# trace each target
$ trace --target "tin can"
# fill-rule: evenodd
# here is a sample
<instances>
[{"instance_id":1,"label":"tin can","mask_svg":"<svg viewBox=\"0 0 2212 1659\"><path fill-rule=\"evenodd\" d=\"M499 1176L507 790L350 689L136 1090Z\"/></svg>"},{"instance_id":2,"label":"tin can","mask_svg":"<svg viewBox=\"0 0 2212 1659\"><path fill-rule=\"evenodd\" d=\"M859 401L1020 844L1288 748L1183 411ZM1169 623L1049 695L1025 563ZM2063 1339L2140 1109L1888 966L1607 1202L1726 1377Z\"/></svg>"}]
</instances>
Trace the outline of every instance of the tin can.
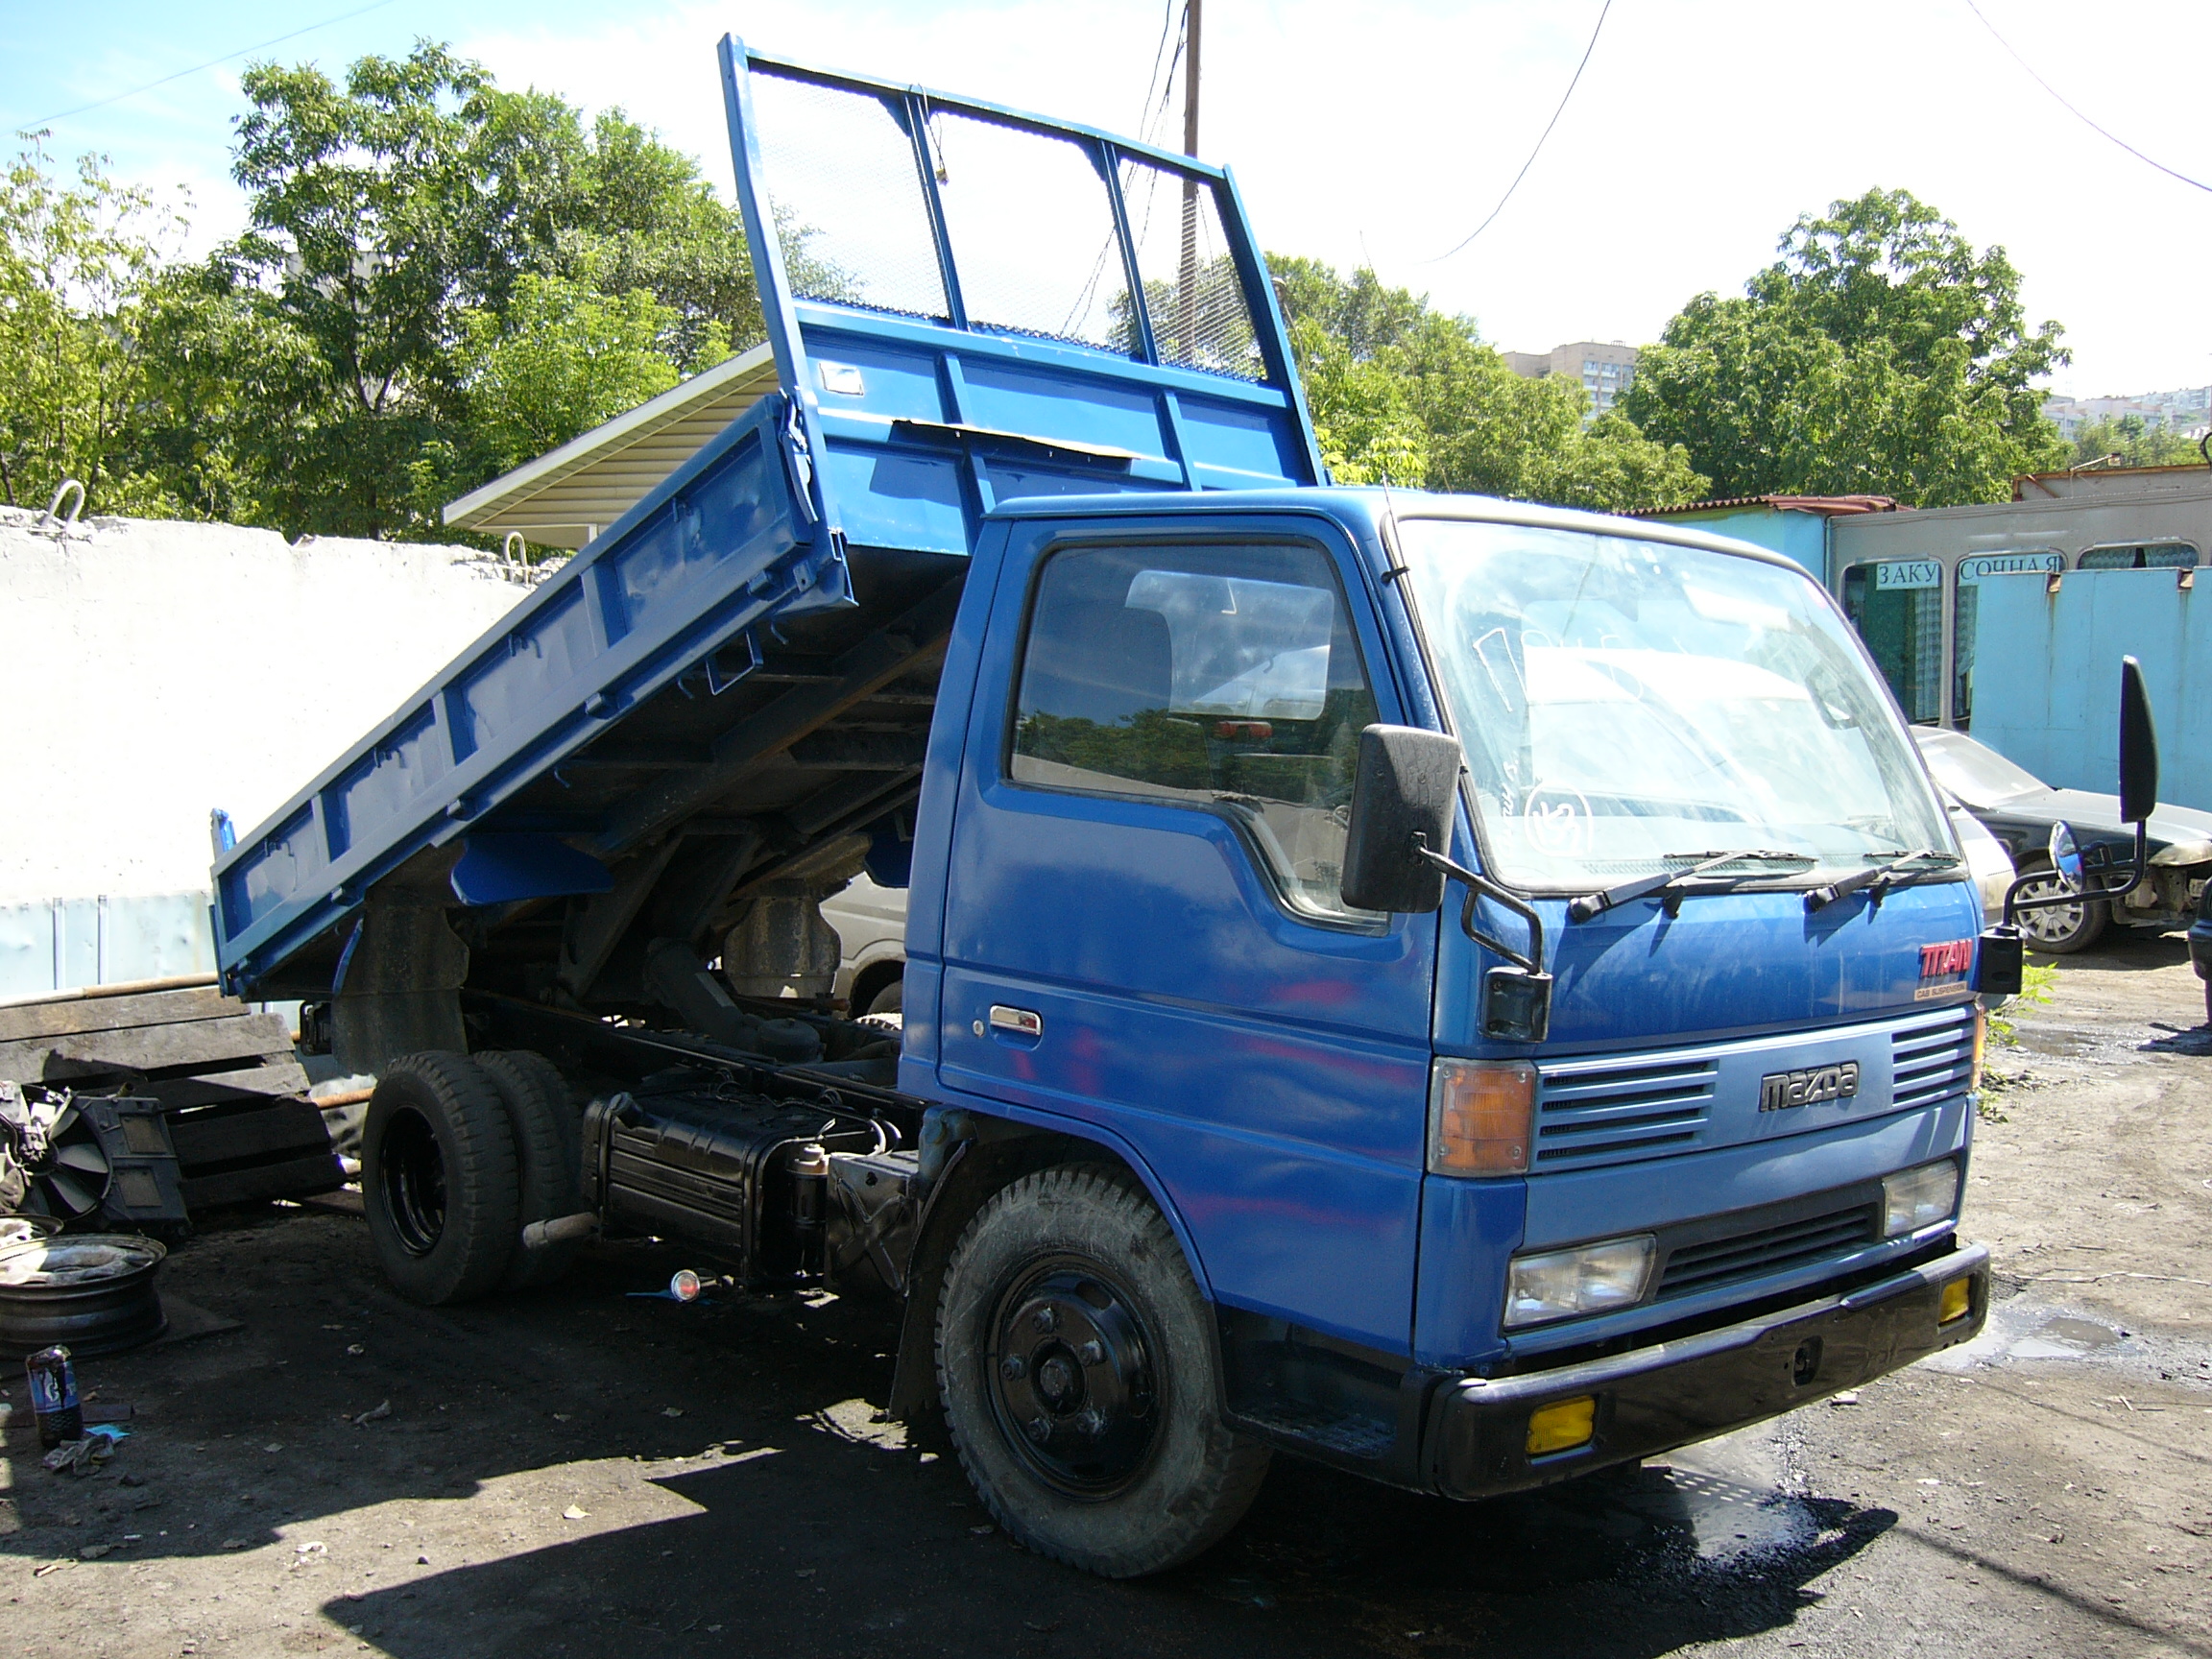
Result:
<instances>
[{"instance_id":1,"label":"tin can","mask_svg":"<svg viewBox=\"0 0 2212 1659\"><path fill-rule=\"evenodd\" d=\"M56 1345L31 1355L26 1362L29 1392L41 1447L47 1449L83 1438L84 1432L79 1397L69 1349Z\"/></svg>"}]
</instances>

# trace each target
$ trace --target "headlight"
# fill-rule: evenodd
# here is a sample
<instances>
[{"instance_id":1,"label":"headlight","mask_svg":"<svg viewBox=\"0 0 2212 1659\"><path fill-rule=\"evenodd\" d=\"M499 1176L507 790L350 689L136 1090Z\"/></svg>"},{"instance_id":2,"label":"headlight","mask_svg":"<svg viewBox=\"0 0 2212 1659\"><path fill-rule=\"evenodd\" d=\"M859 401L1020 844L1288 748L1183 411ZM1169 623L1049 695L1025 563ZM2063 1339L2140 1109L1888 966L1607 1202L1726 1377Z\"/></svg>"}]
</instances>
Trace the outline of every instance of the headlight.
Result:
<instances>
[{"instance_id":1,"label":"headlight","mask_svg":"<svg viewBox=\"0 0 2212 1659\"><path fill-rule=\"evenodd\" d=\"M2150 861L2152 865L2164 867L2192 866L2212 862L2212 841L2199 839L2175 842L2151 854Z\"/></svg>"},{"instance_id":2,"label":"headlight","mask_svg":"<svg viewBox=\"0 0 2212 1659\"><path fill-rule=\"evenodd\" d=\"M1509 1329L1629 1307L1643 1300L1655 1256L1655 1237L1646 1234L1516 1258L1510 1262L1504 1324Z\"/></svg>"},{"instance_id":3,"label":"headlight","mask_svg":"<svg viewBox=\"0 0 2212 1659\"><path fill-rule=\"evenodd\" d=\"M1955 1211L1959 1188L1959 1169L1956 1161L1947 1159L1886 1177L1883 1184L1885 1202L1884 1237L1894 1238L1949 1218Z\"/></svg>"}]
</instances>

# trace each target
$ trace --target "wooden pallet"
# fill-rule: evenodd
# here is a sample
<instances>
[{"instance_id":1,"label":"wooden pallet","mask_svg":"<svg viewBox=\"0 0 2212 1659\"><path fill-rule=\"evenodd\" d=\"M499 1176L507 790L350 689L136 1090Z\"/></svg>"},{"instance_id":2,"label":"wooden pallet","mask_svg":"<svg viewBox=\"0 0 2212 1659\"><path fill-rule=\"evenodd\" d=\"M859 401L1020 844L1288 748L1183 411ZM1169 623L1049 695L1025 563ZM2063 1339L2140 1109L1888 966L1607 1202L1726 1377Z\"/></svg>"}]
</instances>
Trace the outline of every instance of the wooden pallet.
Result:
<instances>
[{"instance_id":1,"label":"wooden pallet","mask_svg":"<svg viewBox=\"0 0 2212 1659\"><path fill-rule=\"evenodd\" d=\"M108 987L0 1006L0 1080L106 1093L119 1089L162 1102L179 1160L187 1208L334 1190L343 1180L319 1109L302 1098L308 1083L281 1017L254 1011L206 982L140 987Z\"/></svg>"}]
</instances>

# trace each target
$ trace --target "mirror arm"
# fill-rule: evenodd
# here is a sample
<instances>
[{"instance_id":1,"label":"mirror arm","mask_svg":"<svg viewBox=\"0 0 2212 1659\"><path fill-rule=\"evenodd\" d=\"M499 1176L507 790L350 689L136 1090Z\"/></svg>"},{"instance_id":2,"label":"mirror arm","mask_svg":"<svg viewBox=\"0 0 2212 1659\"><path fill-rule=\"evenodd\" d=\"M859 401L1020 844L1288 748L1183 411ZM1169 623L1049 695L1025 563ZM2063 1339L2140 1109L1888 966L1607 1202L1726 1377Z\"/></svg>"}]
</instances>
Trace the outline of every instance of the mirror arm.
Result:
<instances>
[{"instance_id":1,"label":"mirror arm","mask_svg":"<svg viewBox=\"0 0 2212 1659\"><path fill-rule=\"evenodd\" d=\"M1411 840L1415 854L1430 864L1462 882L1468 890L1461 917L1461 927L1472 940L1531 973L1542 973L1544 934L1541 917L1525 900L1428 847L1425 835L1417 831ZM1487 897L1522 919L1529 930L1529 948L1526 953L1499 941L1477 927L1474 911L1479 898Z\"/></svg>"},{"instance_id":2,"label":"mirror arm","mask_svg":"<svg viewBox=\"0 0 2212 1659\"><path fill-rule=\"evenodd\" d=\"M2132 894L2149 879L2148 830L2146 821L2135 824L2136 844L2130 863L2121 872L2128 878L2124 885L2115 887L2104 883L2093 890L2084 889L2037 899L2021 899L2017 896L2028 885L2045 879L2045 872L2038 871L2017 878L2007 891L2003 919L2007 926L2014 925L2016 911L2060 908L2089 900L2118 902Z\"/></svg>"}]
</instances>

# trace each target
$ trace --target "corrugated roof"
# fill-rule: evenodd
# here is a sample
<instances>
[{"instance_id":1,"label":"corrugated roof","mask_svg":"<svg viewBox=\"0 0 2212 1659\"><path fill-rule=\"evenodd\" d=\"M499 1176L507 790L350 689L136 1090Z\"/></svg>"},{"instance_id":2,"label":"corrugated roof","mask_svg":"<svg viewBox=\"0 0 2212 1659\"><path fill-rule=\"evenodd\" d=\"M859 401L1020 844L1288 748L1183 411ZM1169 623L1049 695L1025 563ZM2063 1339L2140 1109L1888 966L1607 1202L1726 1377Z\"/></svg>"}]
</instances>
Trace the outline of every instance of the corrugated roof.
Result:
<instances>
[{"instance_id":1,"label":"corrugated roof","mask_svg":"<svg viewBox=\"0 0 2212 1659\"><path fill-rule=\"evenodd\" d=\"M1888 496L1866 494L1826 496L1816 495L1762 494L1704 500L1671 507L1629 510L1621 516L1660 517L1677 515L1764 505L1779 510L1795 510L1830 517L1880 512L1910 511Z\"/></svg>"},{"instance_id":2,"label":"corrugated roof","mask_svg":"<svg viewBox=\"0 0 2212 1659\"><path fill-rule=\"evenodd\" d=\"M687 379L667 392L478 488L444 508L445 523L495 536L518 531L531 543L575 549L584 546L780 382L769 348L763 344Z\"/></svg>"}]
</instances>

